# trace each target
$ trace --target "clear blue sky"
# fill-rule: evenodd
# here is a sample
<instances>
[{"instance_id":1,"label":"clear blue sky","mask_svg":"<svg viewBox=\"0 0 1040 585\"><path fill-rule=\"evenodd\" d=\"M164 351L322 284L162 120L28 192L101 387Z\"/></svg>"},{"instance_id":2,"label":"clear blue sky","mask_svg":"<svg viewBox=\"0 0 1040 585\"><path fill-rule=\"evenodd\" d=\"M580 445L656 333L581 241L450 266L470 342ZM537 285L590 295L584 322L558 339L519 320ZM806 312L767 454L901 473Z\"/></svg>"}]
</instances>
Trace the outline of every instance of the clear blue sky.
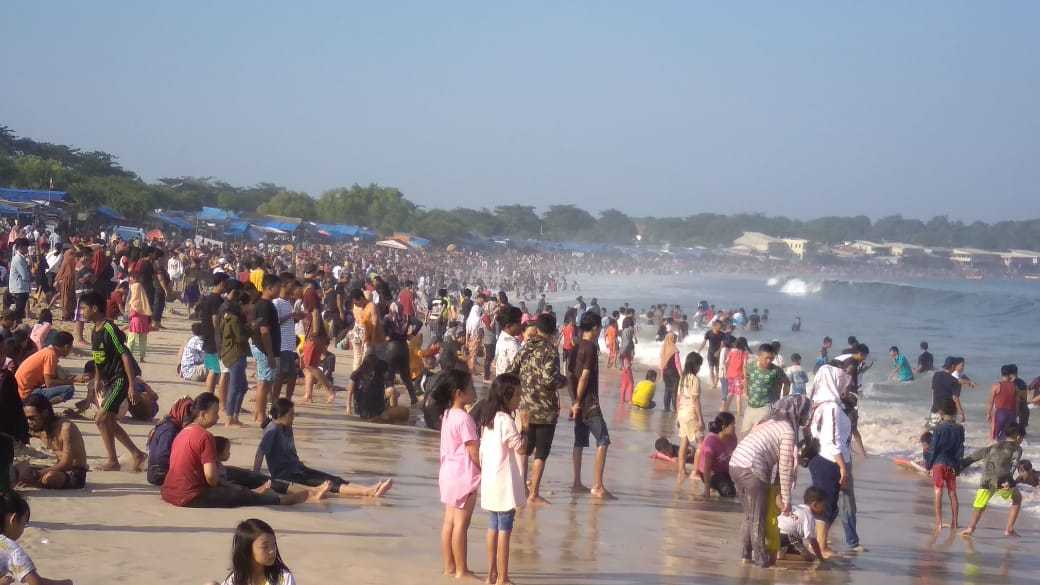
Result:
<instances>
[{"instance_id":1,"label":"clear blue sky","mask_svg":"<svg viewBox=\"0 0 1040 585\"><path fill-rule=\"evenodd\" d=\"M632 214L682 215L704 211L761 211L803 217L837 214L930 216L943 213L966 220L1040 217L1040 36L1040 2L746 2L514 2L194 2L42 2L7 0L0 7L0 121L24 136L110 151L147 179L184 175L215 176L240 185L269 181L317 194L334 186L373 182L398 186L414 201L430 206L575 203L595 211L614 206Z\"/></svg>"}]
</instances>

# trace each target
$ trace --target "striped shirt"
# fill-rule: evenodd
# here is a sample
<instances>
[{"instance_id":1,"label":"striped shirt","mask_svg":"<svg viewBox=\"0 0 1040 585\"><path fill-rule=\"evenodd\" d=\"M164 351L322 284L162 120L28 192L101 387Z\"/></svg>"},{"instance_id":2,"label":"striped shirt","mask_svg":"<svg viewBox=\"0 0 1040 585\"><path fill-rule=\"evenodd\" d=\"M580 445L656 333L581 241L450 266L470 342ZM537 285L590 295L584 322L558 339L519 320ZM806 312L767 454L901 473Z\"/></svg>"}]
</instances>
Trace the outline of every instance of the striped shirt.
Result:
<instances>
[{"instance_id":1,"label":"striped shirt","mask_svg":"<svg viewBox=\"0 0 1040 585\"><path fill-rule=\"evenodd\" d=\"M737 446L730 459L730 467L748 469L760 480L767 483L772 483L774 468L779 467L781 495L784 503L791 503L790 492L795 480L797 468L796 463L795 433L790 423L785 421L767 420L754 428Z\"/></svg>"}]
</instances>

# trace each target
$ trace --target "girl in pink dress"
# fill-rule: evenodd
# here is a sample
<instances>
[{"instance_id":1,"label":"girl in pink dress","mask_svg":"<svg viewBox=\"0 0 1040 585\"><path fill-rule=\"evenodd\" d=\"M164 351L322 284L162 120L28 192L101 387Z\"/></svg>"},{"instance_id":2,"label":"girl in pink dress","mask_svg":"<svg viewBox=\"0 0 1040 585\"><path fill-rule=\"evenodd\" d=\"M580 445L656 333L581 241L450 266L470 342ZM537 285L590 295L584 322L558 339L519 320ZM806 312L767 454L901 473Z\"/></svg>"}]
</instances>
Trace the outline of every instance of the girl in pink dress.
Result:
<instances>
[{"instance_id":1,"label":"girl in pink dress","mask_svg":"<svg viewBox=\"0 0 1040 585\"><path fill-rule=\"evenodd\" d=\"M443 416L441 429L439 485L442 503L446 504L441 536L441 544L445 575L452 575L458 578L472 576L467 564L467 535L480 483L479 437L475 421L464 408L474 402L475 396L470 373L459 370L451 370L441 375L433 392L433 398L439 408L446 410Z\"/></svg>"}]
</instances>

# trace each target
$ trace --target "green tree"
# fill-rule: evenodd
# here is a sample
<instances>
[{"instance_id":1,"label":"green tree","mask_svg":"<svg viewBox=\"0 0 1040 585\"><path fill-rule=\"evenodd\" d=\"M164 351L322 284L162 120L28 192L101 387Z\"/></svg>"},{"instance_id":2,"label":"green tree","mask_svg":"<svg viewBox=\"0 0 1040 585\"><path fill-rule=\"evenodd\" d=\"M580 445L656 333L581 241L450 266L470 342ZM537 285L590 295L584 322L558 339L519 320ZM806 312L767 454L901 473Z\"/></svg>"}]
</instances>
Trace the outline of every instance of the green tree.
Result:
<instances>
[{"instance_id":1,"label":"green tree","mask_svg":"<svg viewBox=\"0 0 1040 585\"><path fill-rule=\"evenodd\" d=\"M56 160L43 158L36 155L28 155L15 158L16 174L15 186L23 188L47 190L52 182L57 190L66 187L69 174L63 166Z\"/></svg>"},{"instance_id":2,"label":"green tree","mask_svg":"<svg viewBox=\"0 0 1040 585\"><path fill-rule=\"evenodd\" d=\"M539 237L541 233L541 221L535 213L533 206L519 205L496 206L494 213L500 222L505 234L512 237L523 238Z\"/></svg>"},{"instance_id":3,"label":"green tree","mask_svg":"<svg viewBox=\"0 0 1040 585\"><path fill-rule=\"evenodd\" d=\"M316 203L314 199L305 193L288 191L283 191L258 207L257 211L264 214L303 218L310 221L316 217Z\"/></svg>"},{"instance_id":4,"label":"green tree","mask_svg":"<svg viewBox=\"0 0 1040 585\"><path fill-rule=\"evenodd\" d=\"M466 227L466 231L470 232L486 237L504 234L503 224L500 218L487 209L478 210L466 208L456 208L451 212L461 220Z\"/></svg>"},{"instance_id":5,"label":"green tree","mask_svg":"<svg viewBox=\"0 0 1040 585\"><path fill-rule=\"evenodd\" d=\"M596 222L595 218L586 211L570 204L563 205L552 205L542 216L545 234L554 239L561 240L574 240L581 239L595 230Z\"/></svg>"},{"instance_id":6,"label":"green tree","mask_svg":"<svg viewBox=\"0 0 1040 585\"><path fill-rule=\"evenodd\" d=\"M597 241L621 244L632 244L638 231L635 222L627 215L617 209L609 209L600 213L600 217L597 222L595 232Z\"/></svg>"},{"instance_id":7,"label":"green tree","mask_svg":"<svg viewBox=\"0 0 1040 585\"><path fill-rule=\"evenodd\" d=\"M322 194L316 205L318 216L329 222L357 224L375 229L381 233L386 234L396 231L407 231L411 229L417 213L417 205L406 199L399 189L371 184L364 188L356 184L348 188L331 189Z\"/></svg>"},{"instance_id":8,"label":"green tree","mask_svg":"<svg viewBox=\"0 0 1040 585\"><path fill-rule=\"evenodd\" d=\"M439 209L433 209L419 213L414 222L414 232L421 236L438 242L447 243L458 241L467 235L468 231L466 222L456 213Z\"/></svg>"}]
</instances>

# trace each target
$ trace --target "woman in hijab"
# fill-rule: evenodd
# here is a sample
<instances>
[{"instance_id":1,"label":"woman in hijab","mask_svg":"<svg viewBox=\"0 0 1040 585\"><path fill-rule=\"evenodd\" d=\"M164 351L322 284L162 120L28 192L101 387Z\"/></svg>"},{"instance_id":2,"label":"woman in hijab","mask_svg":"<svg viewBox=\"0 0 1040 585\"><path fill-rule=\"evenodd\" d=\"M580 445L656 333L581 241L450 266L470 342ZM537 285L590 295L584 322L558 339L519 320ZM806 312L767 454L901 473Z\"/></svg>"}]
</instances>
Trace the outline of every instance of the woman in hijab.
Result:
<instances>
[{"instance_id":1,"label":"woman in hijab","mask_svg":"<svg viewBox=\"0 0 1040 585\"><path fill-rule=\"evenodd\" d=\"M58 294L62 309L62 320L69 321L74 319L76 308L76 271L77 259L75 247L68 247L63 254L55 281Z\"/></svg>"},{"instance_id":2,"label":"woman in hijab","mask_svg":"<svg viewBox=\"0 0 1040 585\"><path fill-rule=\"evenodd\" d=\"M812 393L813 409L809 431L819 444L819 453L810 460L808 465L813 485L827 494L827 511L824 517L827 532L839 514L839 499L843 490L850 489L852 453L851 448L852 424L841 402L852 378L846 371L833 365L825 364L815 374ZM855 530L854 510L842 518L846 531L846 543L852 547L858 546L858 535ZM824 537L820 542L821 550L826 558L832 555Z\"/></svg>"},{"instance_id":3,"label":"woman in hijab","mask_svg":"<svg viewBox=\"0 0 1040 585\"><path fill-rule=\"evenodd\" d=\"M192 408L193 400L188 397L182 397L175 402L168 414L150 433L147 444L148 452L147 481L152 484L159 486L163 485L170 463L170 455L174 439L183 427L192 422L194 416Z\"/></svg>"},{"instance_id":4,"label":"woman in hijab","mask_svg":"<svg viewBox=\"0 0 1040 585\"><path fill-rule=\"evenodd\" d=\"M669 331L664 337L660 354L660 369L665 386L664 403L664 411L675 410L676 396L682 368L681 360L676 343L677 335Z\"/></svg>"},{"instance_id":5,"label":"woman in hijab","mask_svg":"<svg viewBox=\"0 0 1040 585\"><path fill-rule=\"evenodd\" d=\"M778 513L789 514L792 507L791 499L797 473L797 431L807 423L812 411L812 402L803 396L791 396L776 402L769 416L751 430L737 446L730 460L730 476L734 480L744 511L744 517L741 527L741 558L768 568L775 562L775 556L768 551L779 549L779 534L776 528L770 528L770 550L766 548L767 525L774 524ZM779 469L779 493L781 497L780 509L775 514L769 512L770 488L774 483L774 467ZM772 542L775 535L775 548Z\"/></svg>"}]
</instances>

